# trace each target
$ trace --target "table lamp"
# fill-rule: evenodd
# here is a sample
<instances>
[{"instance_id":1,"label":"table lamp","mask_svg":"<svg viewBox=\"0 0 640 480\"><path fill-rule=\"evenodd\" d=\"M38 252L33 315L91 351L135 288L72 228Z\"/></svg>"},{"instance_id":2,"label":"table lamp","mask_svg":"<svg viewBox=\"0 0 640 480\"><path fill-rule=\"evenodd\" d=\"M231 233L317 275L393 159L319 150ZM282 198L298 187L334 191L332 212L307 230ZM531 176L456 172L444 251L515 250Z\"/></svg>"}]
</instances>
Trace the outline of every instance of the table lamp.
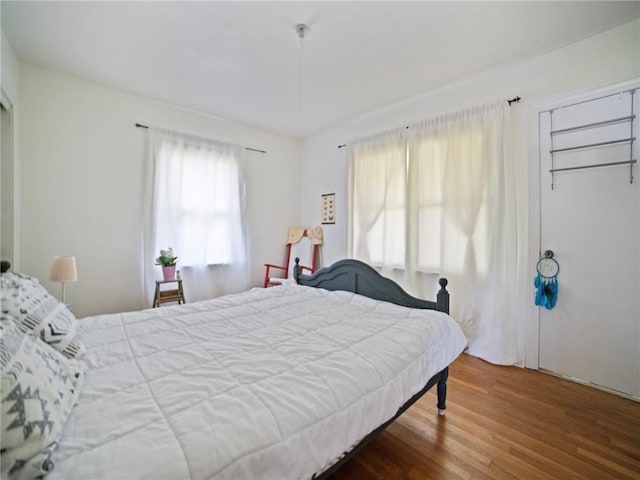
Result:
<instances>
[{"instance_id":1,"label":"table lamp","mask_svg":"<svg viewBox=\"0 0 640 480\"><path fill-rule=\"evenodd\" d=\"M77 281L77 273L75 256L71 256L69 257L54 257L52 262L50 274L50 280L56 282L62 282L62 303L65 303L65 282L72 282Z\"/></svg>"}]
</instances>

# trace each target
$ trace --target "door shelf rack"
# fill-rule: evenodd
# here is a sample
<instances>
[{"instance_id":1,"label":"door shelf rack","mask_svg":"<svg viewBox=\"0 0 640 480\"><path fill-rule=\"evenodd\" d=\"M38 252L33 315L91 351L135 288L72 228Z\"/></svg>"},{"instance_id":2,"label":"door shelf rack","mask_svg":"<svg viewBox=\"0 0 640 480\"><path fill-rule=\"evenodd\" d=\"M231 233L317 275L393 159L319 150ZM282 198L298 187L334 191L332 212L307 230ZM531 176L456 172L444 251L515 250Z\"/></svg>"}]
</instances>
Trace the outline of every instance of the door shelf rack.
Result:
<instances>
[{"instance_id":1,"label":"door shelf rack","mask_svg":"<svg viewBox=\"0 0 640 480\"><path fill-rule=\"evenodd\" d=\"M561 129L553 130L553 110L550 111L550 115L551 129L550 133L551 139L551 148L549 151L551 158L551 189L554 190L554 173L557 172L577 170L620 165L630 165L629 175L630 183L633 184L633 166L637 163L637 159L633 159L633 143L637 140L633 133L634 121L636 117L634 113L634 97L636 89L629 90L630 96L630 115ZM554 168L554 154L565 152L611 145L623 144L624 143L629 143L629 159L627 160L559 168ZM553 147L554 136L578 131L626 122L630 124L630 137L594 143L573 146L555 149Z\"/></svg>"}]
</instances>

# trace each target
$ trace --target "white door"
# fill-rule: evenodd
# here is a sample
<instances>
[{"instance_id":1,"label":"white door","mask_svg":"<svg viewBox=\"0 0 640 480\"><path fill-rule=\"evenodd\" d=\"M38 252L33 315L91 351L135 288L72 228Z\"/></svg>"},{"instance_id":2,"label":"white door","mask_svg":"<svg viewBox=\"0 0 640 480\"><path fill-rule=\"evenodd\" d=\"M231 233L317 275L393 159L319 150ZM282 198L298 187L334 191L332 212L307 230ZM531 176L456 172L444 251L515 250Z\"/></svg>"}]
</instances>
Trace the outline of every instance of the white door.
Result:
<instances>
[{"instance_id":1,"label":"white door","mask_svg":"<svg viewBox=\"0 0 640 480\"><path fill-rule=\"evenodd\" d=\"M640 112L640 89L633 94L628 91L558 108L540 113L540 172L541 226L540 251L552 250L560 266L558 278L559 292L557 304L553 310L539 309L539 368L640 398L640 170L636 164L624 164L550 172L550 170L638 160L640 118L624 119ZM573 128L614 119L623 120L577 129ZM602 142L617 142L585 148L571 148ZM636 137L636 142L615 141ZM549 150L560 150L569 149L551 154Z\"/></svg>"}]
</instances>

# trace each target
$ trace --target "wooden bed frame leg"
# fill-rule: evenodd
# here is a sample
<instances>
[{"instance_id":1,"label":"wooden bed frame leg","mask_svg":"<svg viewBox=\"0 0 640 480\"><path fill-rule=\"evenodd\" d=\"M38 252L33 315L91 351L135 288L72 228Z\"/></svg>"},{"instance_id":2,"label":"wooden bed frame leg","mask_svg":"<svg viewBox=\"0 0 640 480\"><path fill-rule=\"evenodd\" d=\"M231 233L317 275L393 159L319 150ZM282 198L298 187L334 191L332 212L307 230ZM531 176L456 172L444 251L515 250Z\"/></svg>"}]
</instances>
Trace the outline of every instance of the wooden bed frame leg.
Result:
<instances>
[{"instance_id":1,"label":"wooden bed frame leg","mask_svg":"<svg viewBox=\"0 0 640 480\"><path fill-rule=\"evenodd\" d=\"M446 405L447 386L446 384L448 377L448 367L443 370L442 375L439 380L437 384L437 400L438 414L442 416L445 415Z\"/></svg>"}]
</instances>

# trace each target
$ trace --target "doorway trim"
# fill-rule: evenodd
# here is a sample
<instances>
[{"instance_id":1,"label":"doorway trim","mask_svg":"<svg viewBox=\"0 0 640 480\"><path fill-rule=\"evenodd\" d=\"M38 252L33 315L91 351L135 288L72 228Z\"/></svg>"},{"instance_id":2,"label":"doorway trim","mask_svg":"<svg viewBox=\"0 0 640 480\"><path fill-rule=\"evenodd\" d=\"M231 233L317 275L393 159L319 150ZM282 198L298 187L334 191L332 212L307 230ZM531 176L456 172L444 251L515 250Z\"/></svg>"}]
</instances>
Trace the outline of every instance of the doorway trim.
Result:
<instances>
[{"instance_id":1,"label":"doorway trim","mask_svg":"<svg viewBox=\"0 0 640 480\"><path fill-rule=\"evenodd\" d=\"M3 258L3 260L10 260L13 270L18 271L19 267L19 258L20 250L19 241L20 235L19 228L20 222L19 218L20 210L20 191L19 187L20 169L18 154L18 115L15 106L10 97L3 88L0 87L0 103L8 115L10 131L10 146L11 178L10 180L12 188L12 219L11 224L12 232L12 258L7 259Z\"/></svg>"},{"instance_id":2,"label":"doorway trim","mask_svg":"<svg viewBox=\"0 0 640 480\"><path fill-rule=\"evenodd\" d=\"M0 102L4 108L8 111L14 110L13 109L13 105L9 97L5 92L4 89L0 89Z\"/></svg>"}]
</instances>

